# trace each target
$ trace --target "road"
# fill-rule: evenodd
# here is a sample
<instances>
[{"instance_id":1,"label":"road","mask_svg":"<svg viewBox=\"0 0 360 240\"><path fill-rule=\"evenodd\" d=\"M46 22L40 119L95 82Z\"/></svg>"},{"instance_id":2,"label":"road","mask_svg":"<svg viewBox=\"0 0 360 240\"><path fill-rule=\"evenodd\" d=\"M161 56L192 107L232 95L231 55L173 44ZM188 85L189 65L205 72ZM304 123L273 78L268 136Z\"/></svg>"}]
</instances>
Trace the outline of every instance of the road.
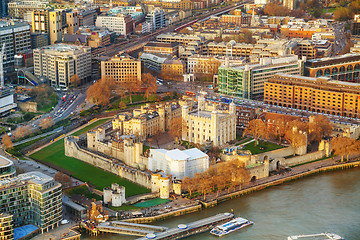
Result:
<instances>
[{"instance_id":1,"label":"road","mask_svg":"<svg viewBox=\"0 0 360 240\"><path fill-rule=\"evenodd\" d=\"M27 142L30 141L40 138L44 136L47 136L60 131L64 129L63 128L62 126L58 128L57 128L52 131L48 132L35 136L31 138L26 139L15 143L14 142L13 146L16 146Z\"/></svg>"}]
</instances>

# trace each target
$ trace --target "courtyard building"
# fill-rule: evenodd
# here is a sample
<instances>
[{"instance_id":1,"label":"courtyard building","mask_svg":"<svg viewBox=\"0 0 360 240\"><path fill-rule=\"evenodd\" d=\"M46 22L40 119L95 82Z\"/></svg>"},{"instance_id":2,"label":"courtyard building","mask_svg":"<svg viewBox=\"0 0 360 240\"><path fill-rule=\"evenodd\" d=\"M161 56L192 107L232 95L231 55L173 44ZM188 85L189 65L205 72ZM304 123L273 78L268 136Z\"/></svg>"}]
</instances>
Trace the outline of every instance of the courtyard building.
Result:
<instances>
[{"instance_id":1,"label":"courtyard building","mask_svg":"<svg viewBox=\"0 0 360 240\"><path fill-rule=\"evenodd\" d=\"M360 88L357 83L344 82L330 79L329 77L321 77L315 78L311 77L297 76L285 74L277 74L265 83L264 103L269 104L316 112L349 117L360 117L359 110Z\"/></svg>"}]
</instances>

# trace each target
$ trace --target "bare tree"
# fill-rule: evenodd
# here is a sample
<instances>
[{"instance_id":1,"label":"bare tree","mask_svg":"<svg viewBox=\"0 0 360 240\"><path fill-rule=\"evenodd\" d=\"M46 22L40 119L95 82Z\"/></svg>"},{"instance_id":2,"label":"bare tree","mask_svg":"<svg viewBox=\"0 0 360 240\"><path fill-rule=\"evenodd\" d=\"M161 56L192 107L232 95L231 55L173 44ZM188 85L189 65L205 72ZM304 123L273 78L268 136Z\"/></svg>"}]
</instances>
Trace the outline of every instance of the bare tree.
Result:
<instances>
[{"instance_id":1,"label":"bare tree","mask_svg":"<svg viewBox=\"0 0 360 240\"><path fill-rule=\"evenodd\" d=\"M349 155L357 153L359 153L359 141L355 141L357 140L351 138L338 136L338 137L333 138L331 141L332 152L336 155L339 156L341 156L341 162L343 162L343 159L346 154L347 160L348 162L349 158Z\"/></svg>"},{"instance_id":2,"label":"bare tree","mask_svg":"<svg viewBox=\"0 0 360 240\"><path fill-rule=\"evenodd\" d=\"M44 129L45 129L54 125L55 124L54 120L50 118L51 119L47 118L44 118L46 119L42 119L41 123L39 124L43 130Z\"/></svg>"},{"instance_id":3,"label":"bare tree","mask_svg":"<svg viewBox=\"0 0 360 240\"><path fill-rule=\"evenodd\" d=\"M78 75L76 74L74 74L70 79L70 83L72 87L76 87L80 85L80 79Z\"/></svg>"},{"instance_id":4,"label":"bare tree","mask_svg":"<svg viewBox=\"0 0 360 240\"><path fill-rule=\"evenodd\" d=\"M13 148L13 144L11 140L10 136L9 136L6 134L5 134L2 139L2 145L5 149L9 149Z\"/></svg>"},{"instance_id":5,"label":"bare tree","mask_svg":"<svg viewBox=\"0 0 360 240\"><path fill-rule=\"evenodd\" d=\"M266 136L267 132L266 124L260 119L255 119L250 121L244 131L243 135L250 135L254 137L255 141L255 146L257 146L258 139L261 137Z\"/></svg>"},{"instance_id":6,"label":"bare tree","mask_svg":"<svg viewBox=\"0 0 360 240\"><path fill-rule=\"evenodd\" d=\"M147 101L149 99L149 95L152 94L156 93L157 89L156 81L156 77L149 73L143 73L142 76L142 87L146 88L146 92L145 92Z\"/></svg>"},{"instance_id":7,"label":"bare tree","mask_svg":"<svg viewBox=\"0 0 360 240\"><path fill-rule=\"evenodd\" d=\"M61 172L57 172L54 176L54 180L62 184L63 189L65 189L73 186L73 183L71 178L67 175Z\"/></svg>"},{"instance_id":8,"label":"bare tree","mask_svg":"<svg viewBox=\"0 0 360 240\"><path fill-rule=\"evenodd\" d=\"M297 131L299 130L292 128L294 129L289 129L285 134L285 138L290 144L294 149L294 154L293 154L295 157L295 151L301 146L303 146L307 144L306 141L306 137L305 132Z\"/></svg>"},{"instance_id":9,"label":"bare tree","mask_svg":"<svg viewBox=\"0 0 360 240\"><path fill-rule=\"evenodd\" d=\"M109 77L103 77L94 84L88 88L86 100L91 103L98 105L104 106L108 104L111 95L111 91L114 84L113 78Z\"/></svg>"},{"instance_id":10,"label":"bare tree","mask_svg":"<svg viewBox=\"0 0 360 240\"><path fill-rule=\"evenodd\" d=\"M309 123L309 136L311 141L317 141L317 142L321 141L324 137L328 137L331 135L333 128L333 126L329 119L325 116L321 115L316 115L318 116L313 116L312 115L311 120Z\"/></svg>"}]
</instances>

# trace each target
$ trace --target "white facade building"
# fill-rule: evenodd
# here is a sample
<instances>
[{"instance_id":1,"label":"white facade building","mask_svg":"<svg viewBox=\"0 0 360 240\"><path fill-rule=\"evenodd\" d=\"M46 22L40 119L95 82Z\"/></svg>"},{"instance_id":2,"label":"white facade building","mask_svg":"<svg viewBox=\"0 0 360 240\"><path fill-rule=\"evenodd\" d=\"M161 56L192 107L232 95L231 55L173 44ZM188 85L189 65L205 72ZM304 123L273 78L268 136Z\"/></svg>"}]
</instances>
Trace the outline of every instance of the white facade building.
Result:
<instances>
[{"instance_id":1,"label":"white facade building","mask_svg":"<svg viewBox=\"0 0 360 240\"><path fill-rule=\"evenodd\" d=\"M73 45L61 44L56 44L33 50L34 66L34 74L38 77L43 76L47 78L50 82L53 87L65 89L69 87L71 83L70 80L73 75L77 74L81 81L85 81L91 77L91 47L86 47Z\"/></svg>"},{"instance_id":2,"label":"white facade building","mask_svg":"<svg viewBox=\"0 0 360 240\"><path fill-rule=\"evenodd\" d=\"M153 11L149 12L146 16L146 22L151 22L154 30L162 28L166 26L165 21L165 14L163 10L159 8L155 8Z\"/></svg>"},{"instance_id":3,"label":"white facade building","mask_svg":"<svg viewBox=\"0 0 360 240\"><path fill-rule=\"evenodd\" d=\"M151 171L162 170L168 175L172 175L174 178L181 179L185 177L193 177L196 173L200 173L206 171L209 167L209 156L196 148L186 150L182 151L178 149L171 150L161 149L150 149L149 159L148 160L149 168Z\"/></svg>"},{"instance_id":4,"label":"white facade building","mask_svg":"<svg viewBox=\"0 0 360 240\"><path fill-rule=\"evenodd\" d=\"M111 31L112 31L118 34L125 35L125 36L133 32L133 21L130 15L122 14L107 14L109 13L98 16L95 23L95 26L100 27L104 27Z\"/></svg>"}]
</instances>

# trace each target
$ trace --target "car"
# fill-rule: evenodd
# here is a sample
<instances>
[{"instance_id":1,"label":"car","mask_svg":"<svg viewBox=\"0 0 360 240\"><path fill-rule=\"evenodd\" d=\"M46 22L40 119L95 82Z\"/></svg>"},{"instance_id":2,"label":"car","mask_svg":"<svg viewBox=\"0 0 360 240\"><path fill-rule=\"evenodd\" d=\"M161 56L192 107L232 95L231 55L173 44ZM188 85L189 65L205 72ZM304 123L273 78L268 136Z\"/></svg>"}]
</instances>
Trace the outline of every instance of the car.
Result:
<instances>
[{"instance_id":1,"label":"car","mask_svg":"<svg viewBox=\"0 0 360 240\"><path fill-rule=\"evenodd\" d=\"M68 224L70 222L68 220L64 219L61 221L62 226L63 225Z\"/></svg>"}]
</instances>

